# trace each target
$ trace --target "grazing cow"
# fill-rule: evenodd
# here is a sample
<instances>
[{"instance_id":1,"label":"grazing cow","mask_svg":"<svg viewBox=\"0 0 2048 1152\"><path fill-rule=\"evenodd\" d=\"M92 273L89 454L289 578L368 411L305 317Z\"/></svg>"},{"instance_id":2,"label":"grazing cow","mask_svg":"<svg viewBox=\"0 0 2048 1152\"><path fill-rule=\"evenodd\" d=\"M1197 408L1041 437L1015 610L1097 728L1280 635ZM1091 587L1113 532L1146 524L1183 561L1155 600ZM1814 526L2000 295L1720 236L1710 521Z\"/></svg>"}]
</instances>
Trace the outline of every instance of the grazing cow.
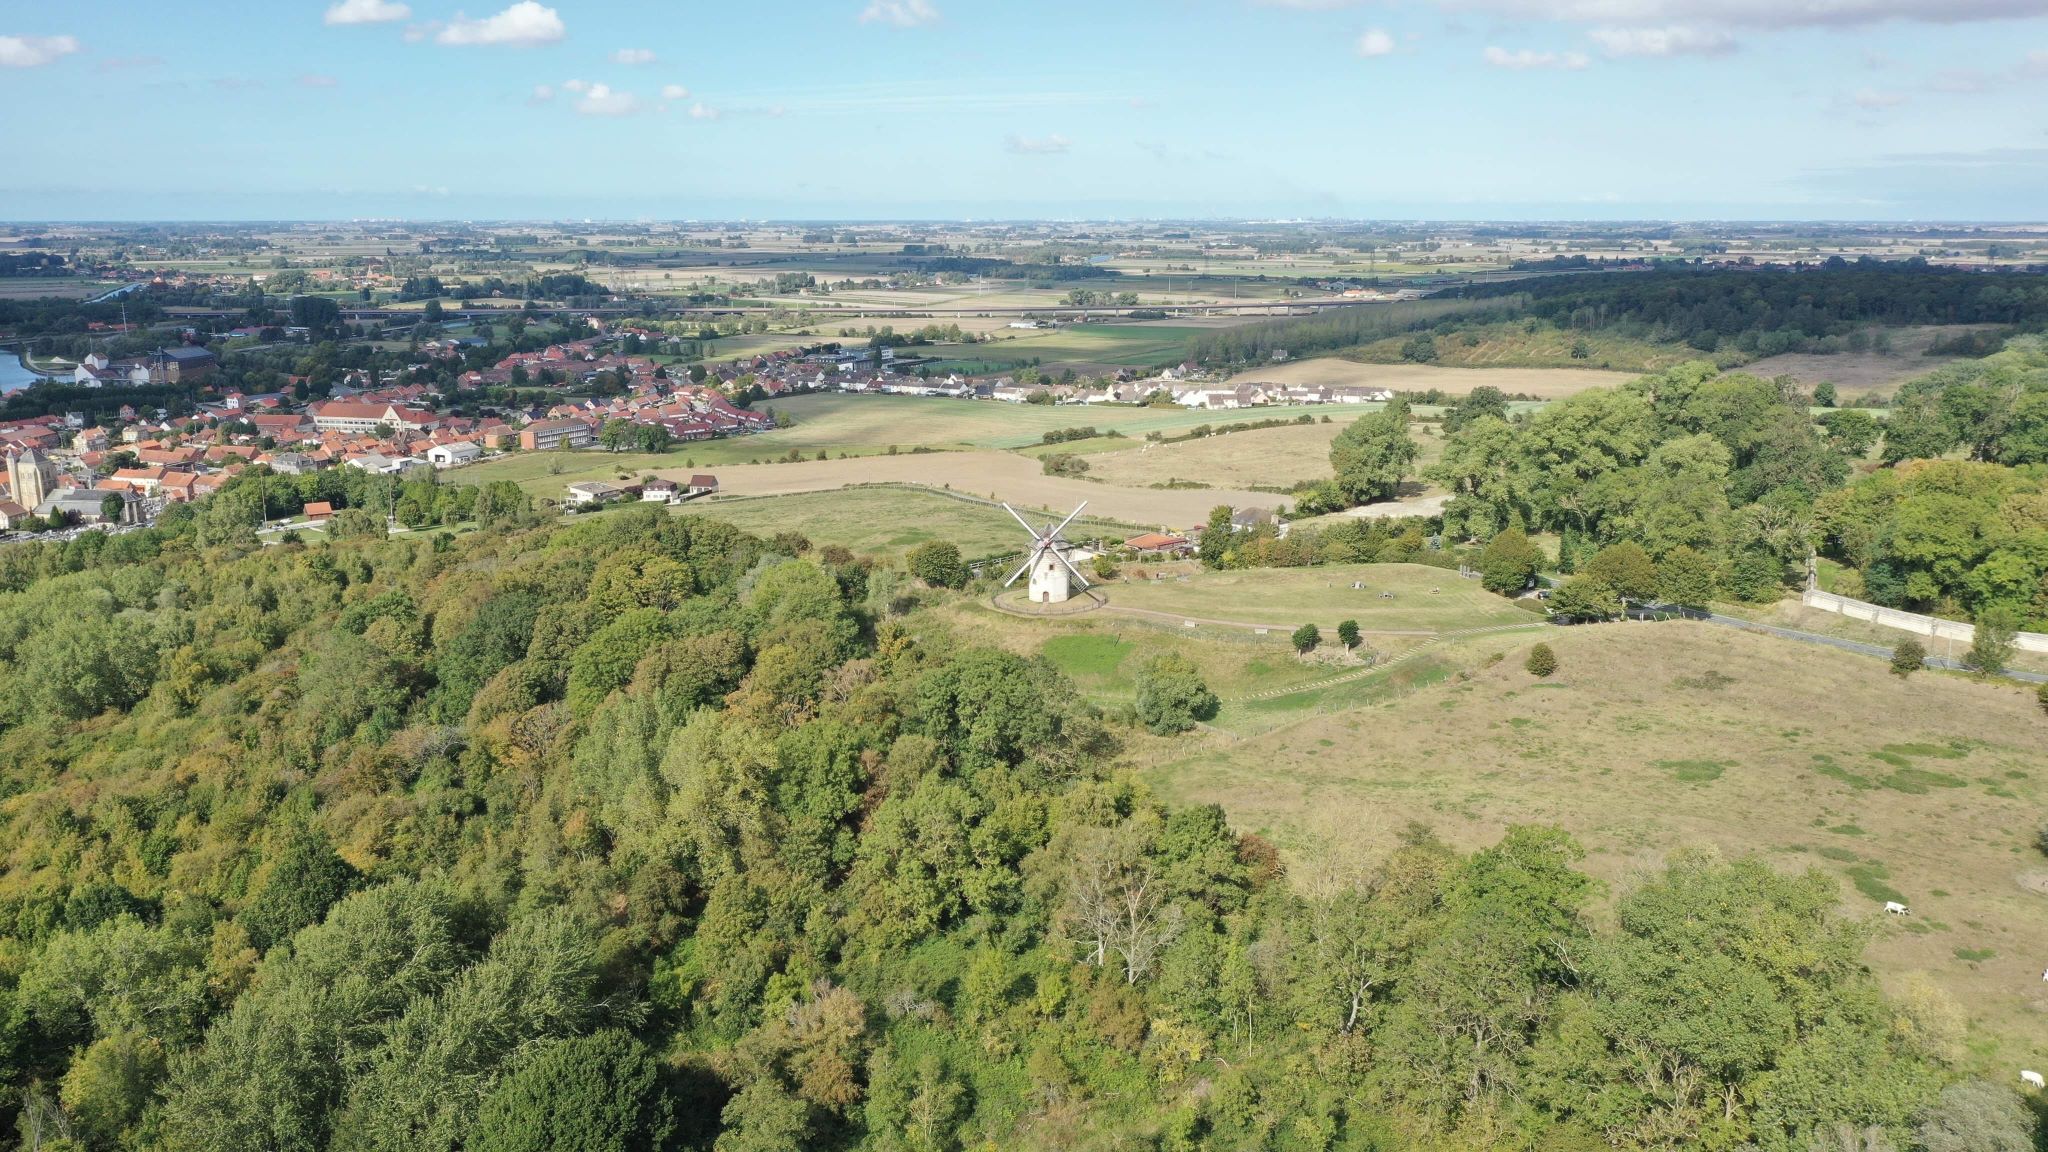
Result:
<instances>
[{"instance_id":1,"label":"grazing cow","mask_svg":"<svg viewBox=\"0 0 2048 1152\"><path fill-rule=\"evenodd\" d=\"M2048 1081L2044 1081L2042 1074L2036 1071L2028 1070L2022 1070L2020 1076L2023 1083L2033 1088L2040 1089L2048 1086Z\"/></svg>"},{"instance_id":2,"label":"grazing cow","mask_svg":"<svg viewBox=\"0 0 2048 1152\"><path fill-rule=\"evenodd\" d=\"M1895 915L1907 915L1909 911L1908 907L1901 903L1894 901L1886 901L1885 908L1885 912Z\"/></svg>"}]
</instances>

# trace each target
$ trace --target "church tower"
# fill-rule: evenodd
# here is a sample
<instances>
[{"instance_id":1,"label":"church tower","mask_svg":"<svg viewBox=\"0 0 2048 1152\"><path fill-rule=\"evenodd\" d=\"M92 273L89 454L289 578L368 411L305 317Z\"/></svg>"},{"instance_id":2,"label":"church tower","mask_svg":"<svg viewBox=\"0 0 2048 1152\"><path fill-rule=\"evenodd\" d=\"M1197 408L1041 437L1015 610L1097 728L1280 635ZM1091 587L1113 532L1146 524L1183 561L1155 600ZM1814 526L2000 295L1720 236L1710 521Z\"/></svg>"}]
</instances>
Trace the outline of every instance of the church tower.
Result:
<instances>
[{"instance_id":1,"label":"church tower","mask_svg":"<svg viewBox=\"0 0 2048 1152\"><path fill-rule=\"evenodd\" d=\"M7 456L7 472L12 501L32 511L57 490L59 476L55 465L37 449L30 447L20 451L9 449Z\"/></svg>"}]
</instances>

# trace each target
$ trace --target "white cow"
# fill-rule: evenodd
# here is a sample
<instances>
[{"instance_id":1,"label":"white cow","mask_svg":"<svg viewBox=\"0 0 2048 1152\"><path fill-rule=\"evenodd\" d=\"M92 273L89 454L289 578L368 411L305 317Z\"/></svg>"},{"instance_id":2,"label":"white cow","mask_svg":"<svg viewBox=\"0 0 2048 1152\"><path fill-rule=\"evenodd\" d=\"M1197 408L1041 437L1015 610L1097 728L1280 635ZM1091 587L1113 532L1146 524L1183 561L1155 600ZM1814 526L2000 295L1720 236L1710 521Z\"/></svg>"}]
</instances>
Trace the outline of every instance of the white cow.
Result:
<instances>
[{"instance_id":1,"label":"white cow","mask_svg":"<svg viewBox=\"0 0 2048 1152\"><path fill-rule=\"evenodd\" d=\"M1886 901L1885 908L1885 912L1895 915L1907 915L1909 911L1908 907L1900 902L1892 901Z\"/></svg>"},{"instance_id":2,"label":"white cow","mask_svg":"<svg viewBox=\"0 0 2048 1152\"><path fill-rule=\"evenodd\" d=\"M2048 1081L2044 1081L2042 1074L2036 1071L2028 1070L2022 1070L2020 1076L2023 1084L2036 1089L2048 1087Z\"/></svg>"}]
</instances>

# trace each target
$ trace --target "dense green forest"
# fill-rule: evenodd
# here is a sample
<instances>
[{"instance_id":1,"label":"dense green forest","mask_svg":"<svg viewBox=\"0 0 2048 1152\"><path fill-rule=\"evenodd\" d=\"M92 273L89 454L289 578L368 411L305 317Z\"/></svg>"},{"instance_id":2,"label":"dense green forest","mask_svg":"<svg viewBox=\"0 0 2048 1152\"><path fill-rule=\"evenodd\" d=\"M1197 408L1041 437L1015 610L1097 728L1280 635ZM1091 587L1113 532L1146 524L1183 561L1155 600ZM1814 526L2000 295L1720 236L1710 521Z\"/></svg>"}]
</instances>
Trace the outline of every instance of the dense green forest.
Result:
<instances>
[{"instance_id":1,"label":"dense green forest","mask_svg":"<svg viewBox=\"0 0 2048 1152\"><path fill-rule=\"evenodd\" d=\"M1580 569L1602 548L1623 543L1647 552L1669 575L1663 594L1681 603L1698 604L1719 594L1747 600L1774 600L1807 559L1814 501L1839 487L1851 472L1851 452L1822 434L1804 407L1805 399L1773 382L1742 374L1719 374L1710 363L1689 363L1616 389L1592 389L1511 419L1497 392L1483 388L1447 415L1445 452L1424 474L1454 493L1443 514L1446 537L1490 540L1505 530L1558 533L1563 571ZM1582 577L1567 588L1576 594L1619 610L1616 594L1647 600L1658 587L1600 588L1598 577Z\"/></svg>"},{"instance_id":2,"label":"dense green forest","mask_svg":"<svg viewBox=\"0 0 2048 1152\"><path fill-rule=\"evenodd\" d=\"M1414 827L1372 867L1287 869L1273 848L1211 808L1167 808L1118 766L1127 721L1097 715L1049 665L956 642L893 567L793 540L759 541L720 523L636 508L562 527L518 509L476 533L255 546L242 517L209 504L150 531L0 549L0 1097L26 1147L45 1149L513 1150L1068 1149L1741 1149L1799 1152L1853 1138L1936 1151L2029 1148L2034 1121L2011 1091L1967 1078L1961 1011L1932 987L1889 1001L1859 960L1869 925L1842 918L1834 880L1690 854L1622 891L1604 893L1574 867L1580 850L1560 831L1526 826L1469 855ZM1559 406L1606 427L1650 417Z\"/></svg>"},{"instance_id":3,"label":"dense green forest","mask_svg":"<svg viewBox=\"0 0 2048 1152\"><path fill-rule=\"evenodd\" d=\"M1789 351L1830 350L1825 342L1871 326L1986 324L2039 328L2048 322L2048 278L2026 273L1989 273L1928 265L1923 260L1889 261L1866 258L1851 263L1836 257L1816 266L1739 268L1665 265L1648 272L1573 274L1468 286L1445 294L1475 301L1521 297L1523 312L1561 326L1583 329L1620 328L1650 339L1684 343L1708 352L1731 346L1748 355L1767 356Z\"/></svg>"}]
</instances>

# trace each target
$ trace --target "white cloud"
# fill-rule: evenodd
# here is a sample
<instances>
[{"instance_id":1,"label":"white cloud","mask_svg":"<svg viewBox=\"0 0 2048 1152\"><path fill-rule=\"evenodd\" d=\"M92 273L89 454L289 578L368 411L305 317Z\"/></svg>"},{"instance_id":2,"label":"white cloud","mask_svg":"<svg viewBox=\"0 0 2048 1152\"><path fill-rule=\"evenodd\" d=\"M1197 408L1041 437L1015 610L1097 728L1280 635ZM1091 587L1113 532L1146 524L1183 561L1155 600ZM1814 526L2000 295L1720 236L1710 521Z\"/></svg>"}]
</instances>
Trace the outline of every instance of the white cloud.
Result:
<instances>
[{"instance_id":1,"label":"white cloud","mask_svg":"<svg viewBox=\"0 0 2048 1152\"><path fill-rule=\"evenodd\" d=\"M1570 70L1584 70L1590 63L1589 57L1577 52L1542 52L1526 49L1511 52L1496 46L1488 46L1482 56L1489 66L1512 70L1557 69Z\"/></svg>"},{"instance_id":2,"label":"white cloud","mask_svg":"<svg viewBox=\"0 0 2048 1152\"><path fill-rule=\"evenodd\" d=\"M1849 101L1858 107L1867 110L1879 110L1897 107L1906 102L1906 97L1898 93L1868 88L1863 88L1852 94Z\"/></svg>"},{"instance_id":3,"label":"white cloud","mask_svg":"<svg viewBox=\"0 0 2048 1152\"><path fill-rule=\"evenodd\" d=\"M629 92L614 90L602 83L591 84L575 105L576 111L585 115L615 117L630 115L642 109L638 97Z\"/></svg>"},{"instance_id":4,"label":"white cloud","mask_svg":"<svg viewBox=\"0 0 2048 1152\"><path fill-rule=\"evenodd\" d=\"M690 95L687 88L678 84L669 84L662 88L660 93L663 100L679 101L685 99Z\"/></svg>"},{"instance_id":5,"label":"white cloud","mask_svg":"<svg viewBox=\"0 0 2048 1152\"><path fill-rule=\"evenodd\" d=\"M566 91L574 93L584 93L590 89L590 83L579 79L572 79L562 83L561 88Z\"/></svg>"},{"instance_id":6,"label":"white cloud","mask_svg":"<svg viewBox=\"0 0 2048 1152\"><path fill-rule=\"evenodd\" d=\"M1038 138L1022 137L1013 135L1006 138L1006 149L1013 154L1028 155L1042 155L1063 154L1070 150L1070 141L1062 135L1052 134L1047 136Z\"/></svg>"},{"instance_id":7,"label":"white cloud","mask_svg":"<svg viewBox=\"0 0 2048 1152\"><path fill-rule=\"evenodd\" d=\"M75 37L68 35L51 36L0 36L0 67L24 68L41 66L79 51L81 46Z\"/></svg>"},{"instance_id":8,"label":"white cloud","mask_svg":"<svg viewBox=\"0 0 2048 1152\"><path fill-rule=\"evenodd\" d=\"M715 120L719 118L720 111L699 101L690 108L689 114L692 119L701 120Z\"/></svg>"},{"instance_id":9,"label":"white cloud","mask_svg":"<svg viewBox=\"0 0 2048 1152\"><path fill-rule=\"evenodd\" d=\"M566 34L566 28L557 11L532 0L520 0L501 12L482 20L472 20L460 14L437 34L436 42L446 45L535 45L560 41Z\"/></svg>"},{"instance_id":10,"label":"white cloud","mask_svg":"<svg viewBox=\"0 0 2048 1152\"><path fill-rule=\"evenodd\" d=\"M937 22L940 18L940 12L927 0L872 0L858 18L863 23L883 23L905 28L927 25Z\"/></svg>"},{"instance_id":11,"label":"white cloud","mask_svg":"<svg viewBox=\"0 0 2048 1152\"><path fill-rule=\"evenodd\" d=\"M388 0L340 0L326 10L322 21L329 26L381 23L401 21L411 17L411 10L407 4Z\"/></svg>"},{"instance_id":12,"label":"white cloud","mask_svg":"<svg viewBox=\"0 0 2048 1152\"><path fill-rule=\"evenodd\" d=\"M1736 44L1732 36L1724 30L1683 25L1662 27L1630 28L1603 27L1592 30L1589 35L1610 56L1667 57L1681 55L1723 55L1735 50Z\"/></svg>"},{"instance_id":13,"label":"white cloud","mask_svg":"<svg viewBox=\"0 0 2048 1152\"><path fill-rule=\"evenodd\" d=\"M329 75L315 74L301 74L297 79L299 85L306 88L325 89L334 88L339 85L338 78Z\"/></svg>"},{"instance_id":14,"label":"white cloud","mask_svg":"<svg viewBox=\"0 0 2048 1152\"><path fill-rule=\"evenodd\" d=\"M1396 51L1397 46L1394 37L1384 29L1372 28L1360 35L1355 44L1355 50L1358 56L1365 58L1373 58L1389 55Z\"/></svg>"},{"instance_id":15,"label":"white cloud","mask_svg":"<svg viewBox=\"0 0 2048 1152\"><path fill-rule=\"evenodd\" d=\"M653 51L648 49L619 49L613 53L612 59L617 63L622 65L633 66L645 65L655 63L658 55Z\"/></svg>"}]
</instances>

